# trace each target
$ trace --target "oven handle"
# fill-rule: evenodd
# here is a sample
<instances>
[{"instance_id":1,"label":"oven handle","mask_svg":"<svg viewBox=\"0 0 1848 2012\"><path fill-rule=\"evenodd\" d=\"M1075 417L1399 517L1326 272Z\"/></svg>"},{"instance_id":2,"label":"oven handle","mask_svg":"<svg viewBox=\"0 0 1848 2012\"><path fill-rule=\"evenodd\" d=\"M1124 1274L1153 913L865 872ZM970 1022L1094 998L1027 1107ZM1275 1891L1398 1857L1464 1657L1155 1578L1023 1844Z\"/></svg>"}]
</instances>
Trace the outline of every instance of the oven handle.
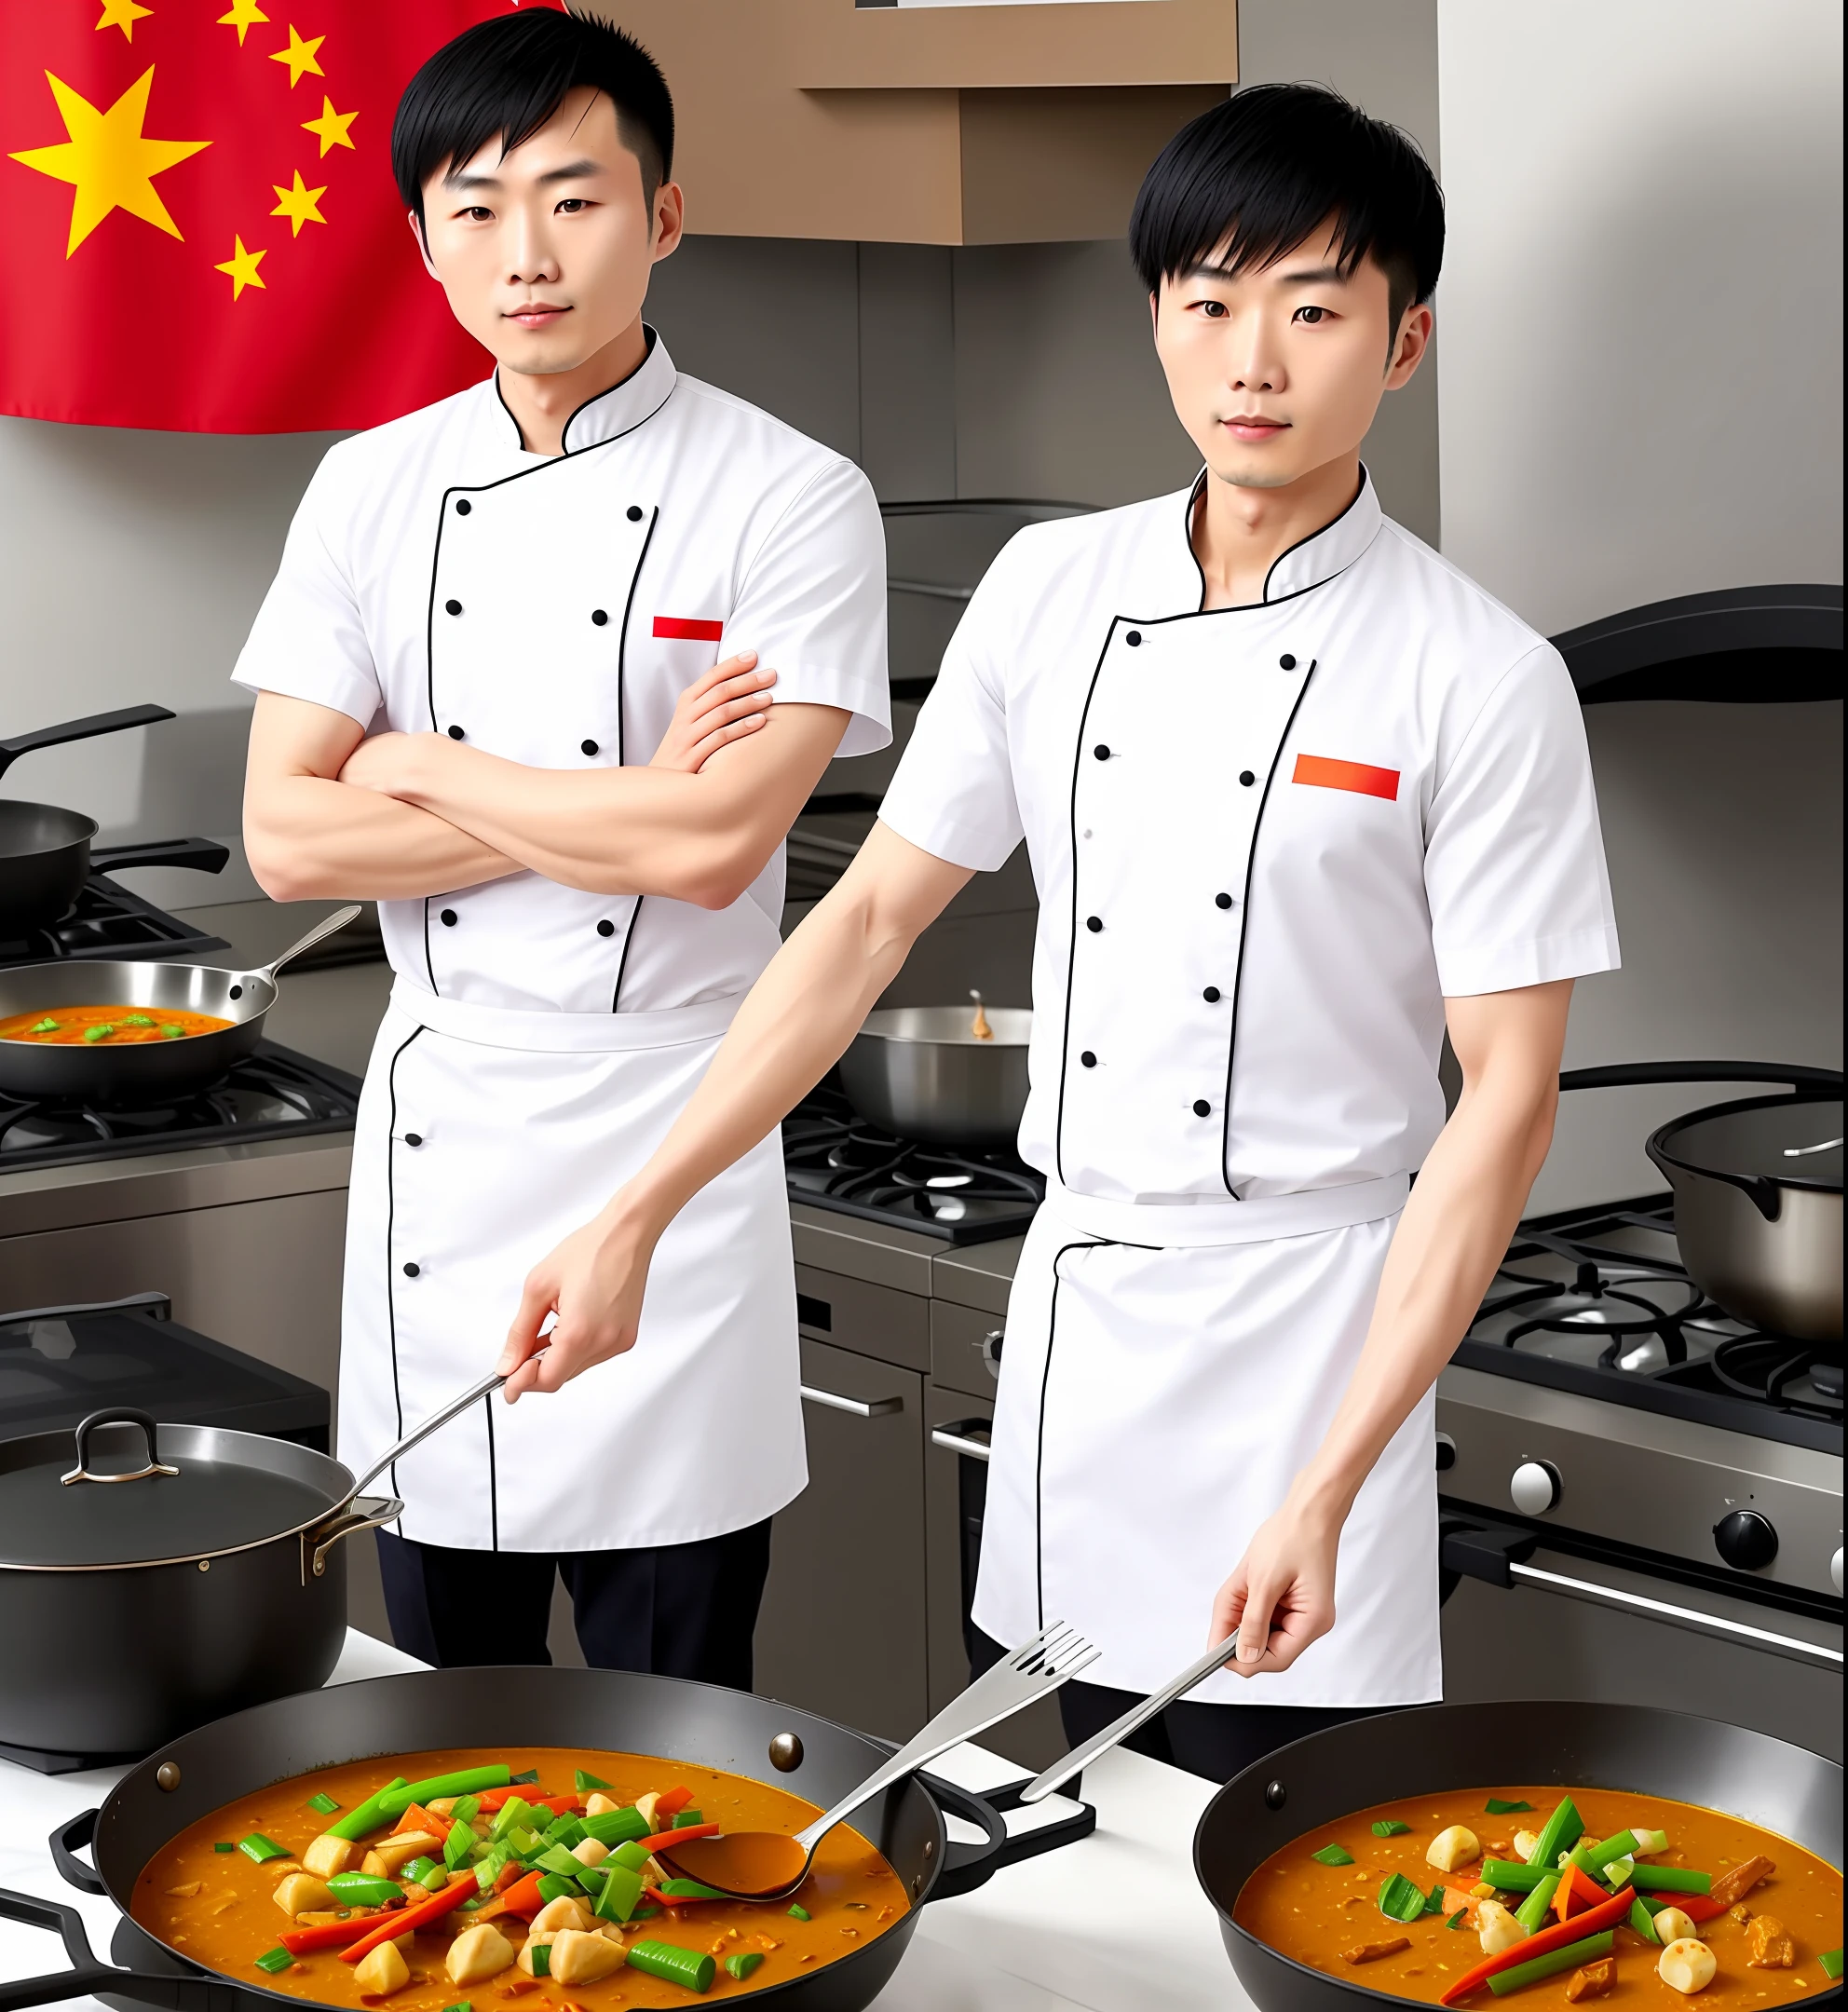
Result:
<instances>
[{"instance_id":1,"label":"oven handle","mask_svg":"<svg viewBox=\"0 0 1848 2012\"><path fill-rule=\"evenodd\" d=\"M803 1383L800 1387L800 1395L803 1401L866 1419L889 1415L903 1410L903 1398L893 1397L867 1401L856 1399Z\"/></svg>"},{"instance_id":2,"label":"oven handle","mask_svg":"<svg viewBox=\"0 0 1848 2012\"><path fill-rule=\"evenodd\" d=\"M987 1463L991 1457L989 1446L951 1430L938 1428L931 1431L931 1444L958 1455Z\"/></svg>"},{"instance_id":3,"label":"oven handle","mask_svg":"<svg viewBox=\"0 0 1848 2012\"><path fill-rule=\"evenodd\" d=\"M1672 1603L1535 1567L1529 1563L1540 1541L1529 1531L1504 1527L1452 1524L1441 1538L1441 1567L1505 1589L1524 1584L1566 1597L1667 1623L1708 1637L1738 1642L1794 1660L1841 1671L1843 1667L1842 1651Z\"/></svg>"}]
</instances>

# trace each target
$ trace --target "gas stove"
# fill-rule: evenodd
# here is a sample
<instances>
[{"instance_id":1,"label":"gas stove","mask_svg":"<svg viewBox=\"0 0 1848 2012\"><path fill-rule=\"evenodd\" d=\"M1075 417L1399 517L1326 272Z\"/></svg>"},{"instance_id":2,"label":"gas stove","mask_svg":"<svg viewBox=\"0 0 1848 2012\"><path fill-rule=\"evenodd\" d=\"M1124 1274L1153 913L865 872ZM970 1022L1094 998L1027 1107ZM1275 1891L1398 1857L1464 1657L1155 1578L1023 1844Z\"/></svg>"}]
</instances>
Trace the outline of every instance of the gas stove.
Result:
<instances>
[{"instance_id":1,"label":"gas stove","mask_svg":"<svg viewBox=\"0 0 1848 2012\"><path fill-rule=\"evenodd\" d=\"M791 1201L929 1235L958 1246L1024 1235L1044 1194L1045 1180L1011 1152L1000 1149L955 1149L904 1141L858 1118L832 1074L784 1120L782 1132L788 1191Z\"/></svg>"},{"instance_id":2,"label":"gas stove","mask_svg":"<svg viewBox=\"0 0 1848 2012\"><path fill-rule=\"evenodd\" d=\"M91 875L70 912L57 922L13 939L0 938L0 970L34 963L78 959L194 958L228 947L224 939L203 932L180 918L160 910L102 874Z\"/></svg>"},{"instance_id":3,"label":"gas stove","mask_svg":"<svg viewBox=\"0 0 1848 2012\"><path fill-rule=\"evenodd\" d=\"M346 1071L265 1041L216 1083L197 1094L148 1108L116 1109L81 1104L25 1101L0 1095L0 1176L37 1168L352 1131L361 1085Z\"/></svg>"}]
</instances>

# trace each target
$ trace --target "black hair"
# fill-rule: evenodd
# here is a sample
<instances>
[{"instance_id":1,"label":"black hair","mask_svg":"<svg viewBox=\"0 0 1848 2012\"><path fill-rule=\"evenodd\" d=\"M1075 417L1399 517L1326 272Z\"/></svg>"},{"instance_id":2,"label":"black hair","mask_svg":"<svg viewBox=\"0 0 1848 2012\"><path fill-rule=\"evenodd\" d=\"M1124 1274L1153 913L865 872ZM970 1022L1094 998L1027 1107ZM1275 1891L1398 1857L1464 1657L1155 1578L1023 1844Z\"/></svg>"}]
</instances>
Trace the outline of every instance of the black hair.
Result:
<instances>
[{"instance_id":1,"label":"black hair","mask_svg":"<svg viewBox=\"0 0 1848 2012\"><path fill-rule=\"evenodd\" d=\"M1148 291L1205 265L1234 274L1265 265L1295 249L1334 218L1339 270L1349 276L1369 254L1388 276L1391 317L1395 330L1407 306L1429 300L1439 277L1446 229L1442 192L1420 149L1401 129L1370 117L1332 89L1302 83L1249 87L1191 120L1165 146L1142 183L1133 211L1128 239L1135 266Z\"/></svg>"},{"instance_id":2,"label":"black hair","mask_svg":"<svg viewBox=\"0 0 1848 2012\"><path fill-rule=\"evenodd\" d=\"M397 109L392 136L392 169L401 198L422 224L424 184L431 174L467 161L498 135L504 154L522 144L551 119L571 89L587 86L613 99L622 140L641 162L645 198L648 205L672 170L674 132L673 102L659 66L636 39L611 24L545 7L477 23L428 57L407 85Z\"/></svg>"}]
</instances>

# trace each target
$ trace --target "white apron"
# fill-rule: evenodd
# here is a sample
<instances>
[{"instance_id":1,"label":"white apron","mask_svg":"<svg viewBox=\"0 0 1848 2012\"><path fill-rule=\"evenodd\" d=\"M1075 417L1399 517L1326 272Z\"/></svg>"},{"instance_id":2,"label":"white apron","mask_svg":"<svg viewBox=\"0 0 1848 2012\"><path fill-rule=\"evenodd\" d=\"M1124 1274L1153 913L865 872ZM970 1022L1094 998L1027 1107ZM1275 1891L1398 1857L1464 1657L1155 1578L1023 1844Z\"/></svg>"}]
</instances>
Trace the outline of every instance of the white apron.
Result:
<instances>
[{"instance_id":1,"label":"white apron","mask_svg":"<svg viewBox=\"0 0 1848 2012\"><path fill-rule=\"evenodd\" d=\"M702 1076L738 1001L618 1015L518 1013L437 999L400 982L378 1036L356 1133L346 1259L340 1408L342 1461L357 1471L492 1366L518 1305L525 1273L646 1161ZM512 1407L493 1395L395 1463L393 1489L408 1504L400 1533L419 1542L467 1549L564 1552L683 1543L739 1529L774 1514L805 1487L793 1268L780 1140L775 1133L688 1203L659 1245L634 1349L581 1375L558 1395L531 1394Z\"/></svg>"},{"instance_id":2,"label":"white apron","mask_svg":"<svg viewBox=\"0 0 1848 2012\"><path fill-rule=\"evenodd\" d=\"M1204 612L1185 496L1022 533L972 599L882 809L885 822L938 857L992 869L1026 837L1040 898L1023 1155L1050 1177L1012 1290L973 1619L1004 1643L1063 1619L1103 1652L1085 1680L1147 1693L1203 1648L1215 1593L1320 1444L1354 1369L1408 1181L1445 1117L1437 1069L1446 996L1569 977L1614 963L1614 939L1577 700L1548 646L1383 517L1366 480L1347 512L1276 562L1260 604ZM1205 1701L1352 1706L1422 1702L1441 1695L1432 1397L1408 1417L1358 1496L1338 1549L1336 1627L1284 1673L1255 1683L1222 1672L1191 1694Z\"/></svg>"}]
</instances>

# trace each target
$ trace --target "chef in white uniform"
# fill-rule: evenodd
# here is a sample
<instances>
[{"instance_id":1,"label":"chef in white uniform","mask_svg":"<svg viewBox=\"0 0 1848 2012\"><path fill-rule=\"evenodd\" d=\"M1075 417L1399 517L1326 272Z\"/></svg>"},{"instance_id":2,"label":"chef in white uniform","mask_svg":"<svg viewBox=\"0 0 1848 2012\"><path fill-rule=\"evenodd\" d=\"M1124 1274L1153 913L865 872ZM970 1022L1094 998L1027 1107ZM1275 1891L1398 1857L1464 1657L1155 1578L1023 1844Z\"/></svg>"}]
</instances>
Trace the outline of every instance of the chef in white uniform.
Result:
<instances>
[{"instance_id":1,"label":"chef in white uniform","mask_svg":"<svg viewBox=\"0 0 1848 2012\"><path fill-rule=\"evenodd\" d=\"M1571 980L1615 965L1615 934L1582 721L1563 663L1524 623L1385 516L1357 451L1383 393L1408 380L1428 341L1442 239L1442 197L1414 146L1329 92L1279 86L1243 92L1182 130L1148 174L1131 230L1175 407L1208 465L1185 492L1023 532L976 590L863 853L753 991L705 1082L655 1159L549 1267L566 1349L521 1375L546 1384L627 1344L654 1240L707 1177L754 1139L841 1049L922 928L972 872L998 869L1024 837L1040 893L1029 1096L1019 1146L1048 1183L1012 1289L973 1619L1000 1645L1063 1619L1103 1652L1061 1699L1076 1739L1236 1631L1237 1659L1151 1728L1149 1749L1221 1778L1271 1746L1349 1714L1441 1695L1432 1386L1500 1259L1548 1145ZM1447 1021L1466 1086L1448 1123L1437 1069Z\"/></svg>"},{"instance_id":2,"label":"chef in white uniform","mask_svg":"<svg viewBox=\"0 0 1848 2012\"><path fill-rule=\"evenodd\" d=\"M541 9L480 25L436 54L405 92L394 163L432 271L500 367L474 389L333 447L310 484L236 675L258 692L246 821L252 866L279 897L375 895L396 982L367 1078L355 1140L346 1280L338 1447L356 1471L493 1365L529 1268L653 1149L701 1076L739 1000L778 948L784 830L830 758L888 741L882 529L870 488L853 465L739 400L680 374L640 311L650 266L679 237L671 102L655 65L631 40L595 21ZM543 1660L554 1565L562 1567L590 1661L746 1685L770 1517L806 1483L787 1208L778 1145L768 1138L705 1192L663 1249L639 1346L552 1404L482 1405L395 1463L405 1516L380 1553L399 1641L440 1662Z\"/></svg>"}]
</instances>

